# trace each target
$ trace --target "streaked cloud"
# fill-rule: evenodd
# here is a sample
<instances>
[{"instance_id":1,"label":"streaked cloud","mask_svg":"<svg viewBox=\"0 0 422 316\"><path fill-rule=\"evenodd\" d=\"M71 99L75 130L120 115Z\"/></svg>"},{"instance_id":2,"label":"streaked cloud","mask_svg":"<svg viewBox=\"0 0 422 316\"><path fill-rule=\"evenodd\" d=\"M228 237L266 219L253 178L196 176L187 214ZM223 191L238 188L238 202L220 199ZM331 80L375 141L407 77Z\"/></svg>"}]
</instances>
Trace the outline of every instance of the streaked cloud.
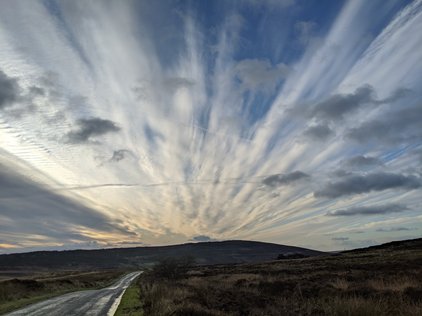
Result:
<instances>
[{"instance_id":1,"label":"streaked cloud","mask_svg":"<svg viewBox=\"0 0 422 316\"><path fill-rule=\"evenodd\" d=\"M383 205L368 206L356 207L352 207L352 208L328 212L327 215L332 216L344 216L367 215L377 215L382 214L397 213L409 210L405 205L395 204L387 204Z\"/></svg>"},{"instance_id":2,"label":"streaked cloud","mask_svg":"<svg viewBox=\"0 0 422 316\"><path fill-rule=\"evenodd\" d=\"M344 162L346 167L349 167L353 169L361 169L363 168L374 167L383 165L382 161L379 159L375 157L360 155L356 156L355 156L348 159Z\"/></svg>"},{"instance_id":3,"label":"streaked cloud","mask_svg":"<svg viewBox=\"0 0 422 316\"><path fill-rule=\"evenodd\" d=\"M415 230L414 228L400 227L390 227L388 228L379 228L375 230L378 232L393 232L408 231Z\"/></svg>"},{"instance_id":4,"label":"streaked cloud","mask_svg":"<svg viewBox=\"0 0 422 316\"><path fill-rule=\"evenodd\" d=\"M422 1L333 1L321 15L318 3L303 1L237 1L199 2L194 5L189 1L34 1L9 1L0 5L0 160L6 180L0 183L0 242L4 251L84 247L92 248L135 243L155 245L184 242L203 236L215 239L248 239L277 242L330 250L338 246L332 236L351 238L342 245L352 247L388 241L389 236L375 231L381 227L422 227L419 223L421 199L421 93L422 67L420 62L422 13ZM325 216L341 210L357 216ZM405 233L416 237L418 229ZM394 236L403 237L399 230Z\"/></svg>"},{"instance_id":5,"label":"streaked cloud","mask_svg":"<svg viewBox=\"0 0 422 316\"><path fill-rule=\"evenodd\" d=\"M235 67L235 73L243 88L248 90L257 91L255 90L272 91L280 82L280 81L286 77L289 71L289 67L282 63L276 65L272 65L268 60L246 59L237 63Z\"/></svg>"}]
</instances>

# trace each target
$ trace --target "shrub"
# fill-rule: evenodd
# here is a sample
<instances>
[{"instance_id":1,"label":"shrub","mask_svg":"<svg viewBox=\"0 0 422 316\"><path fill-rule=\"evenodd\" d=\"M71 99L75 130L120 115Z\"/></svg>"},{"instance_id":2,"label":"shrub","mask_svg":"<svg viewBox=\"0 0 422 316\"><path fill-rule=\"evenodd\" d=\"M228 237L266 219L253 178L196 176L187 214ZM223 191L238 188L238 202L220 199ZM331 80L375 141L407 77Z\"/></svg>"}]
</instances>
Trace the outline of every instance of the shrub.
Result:
<instances>
[{"instance_id":1,"label":"shrub","mask_svg":"<svg viewBox=\"0 0 422 316\"><path fill-rule=\"evenodd\" d=\"M153 266L152 271L153 276L155 277L167 279L179 279L186 276L187 272L191 269L195 262L193 257L185 256L187 257L180 257L176 258L172 257L165 258L161 260Z\"/></svg>"}]
</instances>

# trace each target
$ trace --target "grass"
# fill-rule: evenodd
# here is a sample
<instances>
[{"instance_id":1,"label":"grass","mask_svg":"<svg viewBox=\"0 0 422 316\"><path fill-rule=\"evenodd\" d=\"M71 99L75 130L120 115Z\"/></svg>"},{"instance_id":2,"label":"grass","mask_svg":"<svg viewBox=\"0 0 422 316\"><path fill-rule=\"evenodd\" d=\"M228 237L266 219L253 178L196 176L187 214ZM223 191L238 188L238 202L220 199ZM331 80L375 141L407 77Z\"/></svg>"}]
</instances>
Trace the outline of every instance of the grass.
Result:
<instances>
[{"instance_id":1,"label":"grass","mask_svg":"<svg viewBox=\"0 0 422 316\"><path fill-rule=\"evenodd\" d=\"M128 287L123 296L120 303L118 308L114 316L142 316L144 315L140 299L139 300L140 294L140 290L138 282L132 282L132 284Z\"/></svg>"},{"instance_id":2,"label":"grass","mask_svg":"<svg viewBox=\"0 0 422 316\"><path fill-rule=\"evenodd\" d=\"M169 279L154 275L153 271L143 274L137 282L139 289L139 299L145 315L155 316L176 315L196 316L247 315L347 315L351 316L378 315L391 315L422 316L422 249L398 249L388 250L378 249L357 253L346 253L339 256L330 256L291 260L285 260L260 264L230 265L195 267L181 277Z\"/></svg>"},{"instance_id":3,"label":"grass","mask_svg":"<svg viewBox=\"0 0 422 316\"><path fill-rule=\"evenodd\" d=\"M120 271L94 271L87 273L73 272L42 274L9 279L0 281L0 315L23 307L46 299L67 293L80 290L95 289L101 288L109 285L124 273Z\"/></svg>"}]
</instances>

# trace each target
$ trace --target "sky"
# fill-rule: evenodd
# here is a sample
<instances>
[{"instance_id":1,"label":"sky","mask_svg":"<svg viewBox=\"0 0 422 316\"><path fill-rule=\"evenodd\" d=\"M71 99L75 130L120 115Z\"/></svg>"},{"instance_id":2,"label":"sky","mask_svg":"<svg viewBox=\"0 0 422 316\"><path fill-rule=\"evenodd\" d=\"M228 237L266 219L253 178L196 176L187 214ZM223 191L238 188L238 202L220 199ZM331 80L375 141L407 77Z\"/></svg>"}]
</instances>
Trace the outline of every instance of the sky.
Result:
<instances>
[{"instance_id":1,"label":"sky","mask_svg":"<svg viewBox=\"0 0 422 316\"><path fill-rule=\"evenodd\" d=\"M351 249L396 240L421 237L422 230L422 1L378 0L290 0L134 1L0 0L0 254L36 250L121 247L235 239L264 241L323 250Z\"/></svg>"}]
</instances>

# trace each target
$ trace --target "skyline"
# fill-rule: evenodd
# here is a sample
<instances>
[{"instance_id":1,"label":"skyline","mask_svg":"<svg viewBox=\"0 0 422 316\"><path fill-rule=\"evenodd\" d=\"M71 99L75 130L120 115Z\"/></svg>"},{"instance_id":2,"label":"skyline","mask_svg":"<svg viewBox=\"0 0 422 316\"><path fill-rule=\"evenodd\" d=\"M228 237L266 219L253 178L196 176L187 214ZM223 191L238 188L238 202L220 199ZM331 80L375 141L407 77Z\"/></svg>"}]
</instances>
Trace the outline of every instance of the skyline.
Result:
<instances>
[{"instance_id":1,"label":"skyline","mask_svg":"<svg viewBox=\"0 0 422 316\"><path fill-rule=\"evenodd\" d=\"M298 0L238 1L12 1L0 0L0 253L47 249L94 248L173 244L194 241L239 239L264 241L323 250L350 249L394 240L420 237L422 229L422 62L421 57L422 1L302 1Z\"/></svg>"}]
</instances>

